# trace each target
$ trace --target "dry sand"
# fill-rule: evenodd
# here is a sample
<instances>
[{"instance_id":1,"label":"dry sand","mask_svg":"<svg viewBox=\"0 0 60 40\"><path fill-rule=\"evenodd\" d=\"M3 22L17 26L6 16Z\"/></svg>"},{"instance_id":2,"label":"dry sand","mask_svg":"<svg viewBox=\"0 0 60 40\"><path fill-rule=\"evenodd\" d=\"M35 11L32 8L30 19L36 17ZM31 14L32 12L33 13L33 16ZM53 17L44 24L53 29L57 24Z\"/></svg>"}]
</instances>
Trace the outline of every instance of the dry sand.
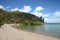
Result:
<instances>
[{"instance_id":1,"label":"dry sand","mask_svg":"<svg viewBox=\"0 0 60 40\"><path fill-rule=\"evenodd\" d=\"M9 24L4 24L0 29L0 40L60 40L60 39L55 38L48 36L39 34L28 32L21 30L17 30L19 29L14 28Z\"/></svg>"}]
</instances>

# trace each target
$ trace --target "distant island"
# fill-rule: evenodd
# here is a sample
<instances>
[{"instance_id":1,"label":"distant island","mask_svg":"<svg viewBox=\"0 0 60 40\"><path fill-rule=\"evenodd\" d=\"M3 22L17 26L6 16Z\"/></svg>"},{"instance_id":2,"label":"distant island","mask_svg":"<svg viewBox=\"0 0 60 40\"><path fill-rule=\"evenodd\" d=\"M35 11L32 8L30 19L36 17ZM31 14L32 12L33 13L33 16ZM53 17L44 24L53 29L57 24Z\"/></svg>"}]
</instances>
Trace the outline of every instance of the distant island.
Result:
<instances>
[{"instance_id":1,"label":"distant island","mask_svg":"<svg viewBox=\"0 0 60 40\"><path fill-rule=\"evenodd\" d=\"M17 11L9 11L1 9L0 10L0 25L7 23L9 24L12 23L20 23L24 25L39 25L43 23L44 23L44 18L41 17L43 16L39 17L38 17L32 14L23 12Z\"/></svg>"}]
</instances>

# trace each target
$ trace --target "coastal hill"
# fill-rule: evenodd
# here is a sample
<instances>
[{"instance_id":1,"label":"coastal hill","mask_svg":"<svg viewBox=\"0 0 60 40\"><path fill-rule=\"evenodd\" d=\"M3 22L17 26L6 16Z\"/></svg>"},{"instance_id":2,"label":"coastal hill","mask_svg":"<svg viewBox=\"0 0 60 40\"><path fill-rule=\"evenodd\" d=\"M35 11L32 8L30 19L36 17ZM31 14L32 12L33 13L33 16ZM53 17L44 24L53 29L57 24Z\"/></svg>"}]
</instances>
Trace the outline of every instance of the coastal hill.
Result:
<instances>
[{"instance_id":1,"label":"coastal hill","mask_svg":"<svg viewBox=\"0 0 60 40\"><path fill-rule=\"evenodd\" d=\"M0 24L9 23L21 23L25 25L35 25L44 23L44 18L41 17L43 16L39 17L35 16L35 15L28 13L17 11L9 11L1 9L0 10Z\"/></svg>"}]
</instances>

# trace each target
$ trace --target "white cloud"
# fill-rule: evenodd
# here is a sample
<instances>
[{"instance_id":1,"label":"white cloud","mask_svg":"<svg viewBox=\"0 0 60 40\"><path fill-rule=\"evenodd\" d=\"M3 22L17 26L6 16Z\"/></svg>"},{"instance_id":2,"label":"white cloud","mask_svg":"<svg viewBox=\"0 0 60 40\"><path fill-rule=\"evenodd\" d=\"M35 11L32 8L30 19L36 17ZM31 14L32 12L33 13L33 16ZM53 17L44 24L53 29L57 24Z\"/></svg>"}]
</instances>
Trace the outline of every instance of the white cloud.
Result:
<instances>
[{"instance_id":1,"label":"white cloud","mask_svg":"<svg viewBox=\"0 0 60 40\"><path fill-rule=\"evenodd\" d=\"M38 11L32 13L32 14L38 17L43 16L43 13L37 12Z\"/></svg>"},{"instance_id":2,"label":"white cloud","mask_svg":"<svg viewBox=\"0 0 60 40\"><path fill-rule=\"evenodd\" d=\"M60 11L56 11L58 12L54 12L54 14L51 14L50 17L45 17L45 22L52 23L60 23Z\"/></svg>"},{"instance_id":3,"label":"white cloud","mask_svg":"<svg viewBox=\"0 0 60 40\"><path fill-rule=\"evenodd\" d=\"M20 8L15 8L10 11L17 11L26 12L30 12L32 10L31 6L24 6L23 8L19 9ZM32 14L34 14L34 15L39 17L43 15L44 14L38 11L40 11L44 9L43 7L39 6L34 9L36 10L33 10Z\"/></svg>"},{"instance_id":4,"label":"white cloud","mask_svg":"<svg viewBox=\"0 0 60 40\"><path fill-rule=\"evenodd\" d=\"M44 14L43 17L46 18L44 17L48 17L52 14Z\"/></svg>"},{"instance_id":5,"label":"white cloud","mask_svg":"<svg viewBox=\"0 0 60 40\"><path fill-rule=\"evenodd\" d=\"M0 7L1 9L5 10L5 9L1 4Z\"/></svg>"},{"instance_id":6,"label":"white cloud","mask_svg":"<svg viewBox=\"0 0 60 40\"><path fill-rule=\"evenodd\" d=\"M44 8L40 6L39 6L37 7L36 7L35 11L39 11L44 10Z\"/></svg>"},{"instance_id":7,"label":"white cloud","mask_svg":"<svg viewBox=\"0 0 60 40\"><path fill-rule=\"evenodd\" d=\"M24 6L23 8L18 11L26 12L30 12L32 8L29 6Z\"/></svg>"},{"instance_id":8,"label":"white cloud","mask_svg":"<svg viewBox=\"0 0 60 40\"><path fill-rule=\"evenodd\" d=\"M0 8L4 8L1 4L0 7Z\"/></svg>"},{"instance_id":9,"label":"white cloud","mask_svg":"<svg viewBox=\"0 0 60 40\"><path fill-rule=\"evenodd\" d=\"M18 11L20 9L17 8L13 8L15 9L11 9L11 11Z\"/></svg>"},{"instance_id":10,"label":"white cloud","mask_svg":"<svg viewBox=\"0 0 60 40\"><path fill-rule=\"evenodd\" d=\"M5 7L1 5L0 6L1 9L6 10L5 8L11 8L9 6Z\"/></svg>"},{"instance_id":11,"label":"white cloud","mask_svg":"<svg viewBox=\"0 0 60 40\"><path fill-rule=\"evenodd\" d=\"M60 23L60 18L45 18L45 22L52 23Z\"/></svg>"},{"instance_id":12,"label":"white cloud","mask_svg":"<svg viewBox=\"0 0 60 40\"><path fill-rule=\"evenodd\" d=\"M31 6L24 6L24 7L20 9L18 8L11 9L11 11L17 11L26 12L30 12L32 10ZM43 8L40 6L39 6L34 9L36 10L33 10L32 14L34 14L34 15L39 17L43 15L44 14L38 11L40 11L44 9L45 8Z\"/></svg>"},{"instance_id":13,"label":"white cloud","mask_svg":"<svg viewBox=\"0 0 60 40\"><path fill-rule=\"evenodd\" d=\"M24 7L20 9L18 8L11 9L11 11L17 11L26 12L30 12L32 8L29 6L24 6Z\"/></svg>"},{"instance_id":14,"label":"white cloud","mask_svg":"<svg viewBox=\"0 0 60 40\"><path fill-rule=\"evenodd\" d=\"M56 12L55 11L54 16L60 16L60 11Z\"/></svg>"},{"instance_id":15,"label":"white cloud","mask_svg":"<svg viewBox=\"0 0 60 40\"><path fill-rule=\"evenodd\" d=\"M32 14L38 17L43 16L43 13L39 12L44 9L43 7L39 6L37 7L36 7L34 11L33 10Z\"/></svg>"}]
</instances>

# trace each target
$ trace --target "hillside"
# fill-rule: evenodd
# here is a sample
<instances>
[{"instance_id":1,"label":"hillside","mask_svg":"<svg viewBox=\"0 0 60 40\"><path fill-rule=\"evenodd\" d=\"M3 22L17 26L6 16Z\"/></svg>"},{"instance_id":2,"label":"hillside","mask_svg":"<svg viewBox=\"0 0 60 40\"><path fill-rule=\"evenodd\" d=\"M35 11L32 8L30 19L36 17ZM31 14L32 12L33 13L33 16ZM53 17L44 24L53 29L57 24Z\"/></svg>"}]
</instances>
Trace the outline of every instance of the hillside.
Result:
<instances>
[{"instance_id":1,"label":"hillside","mask_svg":"<svg viewBox=\"0 0 60 40\"><path fill-rule=\"evenodd\" d=\"M0 10L0 24L9 23L21 23L25 25L35 25L39 24L44 23L44 18L40 17L40 18L32 14L23 12L15 11L8 11L1 9Z\"/></svg>"}]
</instances>

